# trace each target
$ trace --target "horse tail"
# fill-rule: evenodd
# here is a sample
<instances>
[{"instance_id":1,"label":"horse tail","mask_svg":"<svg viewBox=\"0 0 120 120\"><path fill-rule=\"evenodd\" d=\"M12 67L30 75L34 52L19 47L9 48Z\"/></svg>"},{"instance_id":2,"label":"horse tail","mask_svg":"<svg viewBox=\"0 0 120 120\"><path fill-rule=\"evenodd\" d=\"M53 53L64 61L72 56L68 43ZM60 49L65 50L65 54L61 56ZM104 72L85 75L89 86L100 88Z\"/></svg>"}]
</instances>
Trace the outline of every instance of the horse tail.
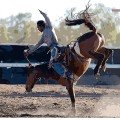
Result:
<instances>
[{"instance_id":1,"label":"horse tail","mask_svg":"<svg viewBox=\"0 0 120 120\"><path fill-rule=\"evenodd\" d=\"M69 26L79 25L86 22L85 21L84 19L71 20L66 19L65 22L66 25Z\"/></svg>"},{"instance_id":2,"label":"horse tail","mask_svg":"<svg viewBox=\"0 0 120 120\"><path fill-rule=\"evenodd\" d=\"M66 25L68 26L79 25L83 23L85 23L85 24L89 29L94 31L95 33L96 31L96 27L90 22L84 19L70 20L66 19L65 22Z\"/></svg>"}]
</instances>

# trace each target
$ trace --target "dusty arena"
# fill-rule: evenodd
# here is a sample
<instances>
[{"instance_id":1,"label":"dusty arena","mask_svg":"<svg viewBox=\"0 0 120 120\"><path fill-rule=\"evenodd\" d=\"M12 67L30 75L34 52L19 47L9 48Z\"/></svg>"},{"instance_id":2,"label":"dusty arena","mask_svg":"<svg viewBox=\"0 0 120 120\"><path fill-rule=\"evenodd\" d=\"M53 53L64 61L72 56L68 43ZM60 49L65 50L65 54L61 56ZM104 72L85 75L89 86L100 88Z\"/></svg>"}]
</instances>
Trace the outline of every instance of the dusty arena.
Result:
<instances>
[{"instance_id":1,"label":"dusty arena","mask_svg":"<svg viewBox=\"0 0 120 120\"><path fill-rule=\"evenodd\" d=\"M63 117L67 118L69 117L73 117L77 118L77 117L81 118L96 117L94 118L101 117L120 117L120 89L119 91L120 86L75 86L76 94L76 113L74 114L72 113L71 108L71 104L70 99L66 90L63 86L59 85L36 85L31 93L26 93L25 90L25 85L9 85L1 84L0 87L0 117L46 117Z\"/></svg>"}]
</instances>

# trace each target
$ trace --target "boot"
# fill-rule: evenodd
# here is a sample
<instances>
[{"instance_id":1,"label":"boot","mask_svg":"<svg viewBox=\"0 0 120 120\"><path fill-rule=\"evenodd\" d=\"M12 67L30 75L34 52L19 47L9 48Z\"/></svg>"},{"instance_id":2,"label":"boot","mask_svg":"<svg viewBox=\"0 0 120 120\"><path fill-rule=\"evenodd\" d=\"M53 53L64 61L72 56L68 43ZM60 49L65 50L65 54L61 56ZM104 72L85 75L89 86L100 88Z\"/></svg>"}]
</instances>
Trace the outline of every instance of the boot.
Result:
<instances>
[{"instance_id":1,"label":"boot","mask_svg":"<svg viewBox=\"0 0 120 120\"><path fill-rule=\"evenodd\" d=\"M72 71L68 70L66 73L65 72L66 78L68 81L72 81L73 79L73 75Z\"/></svg>"}]
</instances>

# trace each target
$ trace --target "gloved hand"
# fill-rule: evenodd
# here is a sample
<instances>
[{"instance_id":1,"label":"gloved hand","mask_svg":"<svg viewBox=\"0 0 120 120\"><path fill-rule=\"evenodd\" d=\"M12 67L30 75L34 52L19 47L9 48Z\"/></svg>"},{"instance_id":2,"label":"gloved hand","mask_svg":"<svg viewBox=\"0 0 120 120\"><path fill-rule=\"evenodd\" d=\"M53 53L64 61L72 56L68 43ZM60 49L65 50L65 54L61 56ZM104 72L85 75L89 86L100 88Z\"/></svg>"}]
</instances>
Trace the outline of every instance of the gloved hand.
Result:
<instances>
[{"instance_id":1,"label":"gloved hand","mask_svg":"<svg viewBox=\"0 0 120 120\"><path fill-rule=\"evenodd\" d=\"M49 70L52 66L52 62L54 61L50 61L48 67Z\"/></svg>"},{"instance_id":2,"label":"gloved hand","mask_svg":"<svg viewBox=\"0 0 120 120\"><path fill-rule=\"evenodd\" d=\"M28 51L28 50L27 48L26 51L25 49L23 53L26 58L29 54Z\"/></svg>"}]
</instances>

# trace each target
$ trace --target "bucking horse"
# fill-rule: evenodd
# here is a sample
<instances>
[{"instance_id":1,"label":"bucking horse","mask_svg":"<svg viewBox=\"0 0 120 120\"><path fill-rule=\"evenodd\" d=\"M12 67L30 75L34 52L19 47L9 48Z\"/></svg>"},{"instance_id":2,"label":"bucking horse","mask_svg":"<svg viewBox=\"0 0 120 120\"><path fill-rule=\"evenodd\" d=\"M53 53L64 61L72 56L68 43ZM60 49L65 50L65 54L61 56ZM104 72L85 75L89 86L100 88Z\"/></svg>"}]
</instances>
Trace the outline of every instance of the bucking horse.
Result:
<instances>
[{"instance_id":1,"label":"bucking horse","mask_svg":"<svg viewBox=\"0 0 120 120\"><path fill-rule=\"evenodd\" d=\"M40 65L34 66L29 67L28 71L28 75L26 83L26 91L28 92L32 91L32 89L37 81L41 78L43 78L57 81L57 82L63 86L65 86L68 91L71 100L72 106L72 108L76 109L75 108L75 98L74 83L81 79L80 78L88 69L90 65L91 61L91 59L96 59L97 61L97 63L94 69L94 74L97 78L100 74L100 71L98 70L102 69L104 72L106 69L106 68L105 64L112 52L112 50L105 47L104 48L105 43L105 39L103 35L96 30L96 29L90 20L86 18L85 13L84 11L82 14L85 17L78 19L72 19L72 20L67 17L65 20L65 24L69 26L79 25L83 23L90 29L90 31L77 38L73 45L67 45L67 47L65 47L61 53L59 61L63 62L63 61L65 62L62 64L66 65L67 69L71 70L73 73L73 80L68 80L59 75L53 68L48 69L48 64L46 61L45 63ZM64 63L67 63L68 64L64 64Z\"/></svg>"}]
</instances>

